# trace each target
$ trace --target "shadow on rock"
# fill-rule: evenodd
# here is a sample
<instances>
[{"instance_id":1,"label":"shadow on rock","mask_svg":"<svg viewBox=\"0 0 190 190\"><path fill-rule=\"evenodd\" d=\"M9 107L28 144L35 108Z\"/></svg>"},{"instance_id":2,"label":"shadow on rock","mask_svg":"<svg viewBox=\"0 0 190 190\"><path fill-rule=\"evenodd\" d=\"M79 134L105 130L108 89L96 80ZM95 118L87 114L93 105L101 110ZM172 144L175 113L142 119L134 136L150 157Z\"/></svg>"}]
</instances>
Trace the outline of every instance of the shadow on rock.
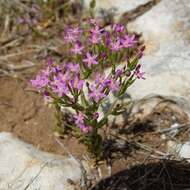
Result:
<instances>
[{"instance_id":1,"label":"shadow on rock","mask_svg":"<svg viewBox=\"0 0 190 190\"><path fill-rule=\"evenodd\" d=\"M186 190L190 189L190 164L184 161L183 162L175 161L168 161L164 160L166 161L161 161L157 163L153 163L138 165L133 167L128 170L124 170L112 176L101 181L94 187L90 190Z\"/></svg>"}]
</instances>

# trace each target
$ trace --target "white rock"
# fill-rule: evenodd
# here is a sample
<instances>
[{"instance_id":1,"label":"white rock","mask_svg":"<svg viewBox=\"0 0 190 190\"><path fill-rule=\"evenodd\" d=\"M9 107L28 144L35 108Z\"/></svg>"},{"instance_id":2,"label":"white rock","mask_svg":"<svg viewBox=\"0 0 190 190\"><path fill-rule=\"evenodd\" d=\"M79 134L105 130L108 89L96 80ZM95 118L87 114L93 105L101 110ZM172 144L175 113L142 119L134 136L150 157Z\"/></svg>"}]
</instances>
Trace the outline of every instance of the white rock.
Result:
<instances>
[{"instance_id":1,"label":"white rock","mask_svg":"<svg viewBox=\"0 0 190 190\"><path fill-rule=\"evenodd\" d=\"M180 157L188 159L190 159L190 142L185 142L187 143L183 144L179 153Z\"/></svg>"},{"instance_id":2,"label":"white rock","mask_svg":"<svg viewBox=\"0 0 190 190\"><path fill-rule=\"evenodd\" d=\"M172 154L180 158L183 158L190 162L190 141L188 141L182 144L183 143L179 143L172 141L168 141L167 146L169 155L170 154Z\"/></svg>"},{"instance_id":3,"label":"white rock","mask_svg":"<svg viewBox=\"0 0 190 190\"><path fill-rule=\"evenodd\" d=\"M190 1L188 0L182 2L181 0L163 0L155 6L149 11L143 15L139 17L133 22L129 25L129 29L137 32L142 33L147 48L145 57L141 61L144 71L148 74L146 75L147 79L146 80L138 81L131 87L129 91L133 98L141 98L151 93L163 95L168 96L179 96L187 98L190 100L190 77L189 79L190 71L190 11Z\"/></svg>"},{"instance_id":4,"label":"white rock","mask_svg":"<svg viewBox=\"0 0 190 190\"><path fill-rule=\"evenodd\" d=\"M74 181L79 181L81 177L81 173L80 164L73 158L60 156L40 151L33 147L33 146L23 142L14 137L9 133L2 132L4 133L0 133L0 190L25 190L23 189L32 190L73 190L74 188L67 181L67 179L71 179Z\"/></svg>"},{"instance_id":5,"label":"white rock","mask_svg":"<svg viewBox=\"0 0 190 190\"><path fill-rule=\"evenodd\" d=\"M108 11L112 11L116 16L117 17L121 16L122 14L126 12L136 8L138 6L148 2L150 0L96 0L96 6L95 11L97 16L101 16L101 10ZM88 9L90 6L90 4L91 0L82 0L83 4L84 7Z\"/></svg>"}]
</instances>

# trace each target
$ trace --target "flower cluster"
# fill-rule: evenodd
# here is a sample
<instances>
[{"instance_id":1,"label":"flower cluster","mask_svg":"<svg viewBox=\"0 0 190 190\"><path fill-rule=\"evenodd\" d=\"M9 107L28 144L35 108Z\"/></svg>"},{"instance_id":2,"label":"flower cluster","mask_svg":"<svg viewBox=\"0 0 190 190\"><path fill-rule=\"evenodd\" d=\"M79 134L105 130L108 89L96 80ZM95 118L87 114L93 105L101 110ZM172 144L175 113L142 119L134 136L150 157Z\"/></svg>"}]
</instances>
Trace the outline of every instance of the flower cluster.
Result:
<instances>
[{"instance_id":1,"label":"flower cluster","mask_svg":"<svg viewBox=\"0 0 190 190\"><path fill-rule=\"evenodd\" d=\"M98 120L99 117L98 110L106 97L111 93L115 93L118 98L124 95L128 87L137 79L145 79L144 74L141 70L141 66L138 61L143 55L144 48L134 34L129 34L124 25L116 24L107 29L103 28L99 22L99 21L90 19L90 21L81 26L67 27L65 30L63 39L65 48L69 50L69 57L61 59L65 61L58 64L49 59L47 67L38 74L35 79L31 81L33 86L39 91L44 94L45 98L49 97L57 107L71 107L75 112L73 118L75 127L72 126L71 129L76 131L80 130L85 136L93 133L97 134L97 130L104 125L104 121L108 115L107 113L104 119ZM109 114L115 113L113 109Z\"/></svg>"},{"instance_id":2,"label":"flower cluster","mask_svg":"<svg viewBox=\"0 0 190 190\"><path fill-rule=\"evenodd\" d=\"M40 72L34 80L31 80L32 85L37 89L42 92L51 96L56 99L63 98L63 101L73 103L78 100L75 99L79 96L81 90L83 89L84 82L85 81L81 79L79 69L79 64L70 62L66 64L56 65L52 63L48 65L48 67Z\"/></svg>"}]
</instances>

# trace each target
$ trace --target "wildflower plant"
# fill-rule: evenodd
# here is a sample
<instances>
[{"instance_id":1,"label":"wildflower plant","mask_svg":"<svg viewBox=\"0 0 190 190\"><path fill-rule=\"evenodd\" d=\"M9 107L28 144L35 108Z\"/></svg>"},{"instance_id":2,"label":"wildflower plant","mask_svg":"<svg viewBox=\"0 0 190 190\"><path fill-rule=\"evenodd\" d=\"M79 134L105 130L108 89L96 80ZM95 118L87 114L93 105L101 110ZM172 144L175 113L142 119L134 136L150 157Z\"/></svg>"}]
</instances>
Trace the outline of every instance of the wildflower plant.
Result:
<instances>
[{"instance_id":1,"label":"wildflower plant","mask_svg":"<svg viewBox=\"0 0 190 190\"><path fill-rule=\"evenodd\" d=\"M55 22L56 23L64 21L65 24L70 19L70 15L72 15L74 19L75 18L71 10L73 5L70 1L66 0L58 0L60 1L54 0L30 0L26 1L20 2L19 3L16 8L15 6L13 9L16 13L14 17L14 23L16 20L17 31L20 32L26 31L30 32L30 31L39 36L47 36L43 31L43 29L55 26Z\"/></svg>"},{"instance_id":2,"label":"wildflower plant","mask_svg":"<svg viewBox=\"0 0 190 190\"><path fill-rule=\"evenodd\" d=\"M107 123L109 115L117 115L121 113L121 107L110 106L109 110L102 116L99 111L105 100L110 94L114 93L117 98L121 98L125 94L128 87L134 83L136 79L144 79L144 72L141 71L141 67L139 60L143 55L144 47L139 41L138 37L134 34L129 34L124 26L116 23L109 28L103 28L98 20L91 19L79 26L69 27L65 29L63 38L65 49L69 49L68 55L61 64L55 63L50 57L46 68L41 71L31 83L44 97L49 102L54 105L58 112L58 113L62 113L62 108L66 107L72 110L71 120L67 127L72 135L76 137L87 146L88 150L97 157L101 156L101 152L103 139L99 130ZM107 73L104 71L110 71ZM110 70L106 68L111 68Z\"/></svg>"}]
</instances>

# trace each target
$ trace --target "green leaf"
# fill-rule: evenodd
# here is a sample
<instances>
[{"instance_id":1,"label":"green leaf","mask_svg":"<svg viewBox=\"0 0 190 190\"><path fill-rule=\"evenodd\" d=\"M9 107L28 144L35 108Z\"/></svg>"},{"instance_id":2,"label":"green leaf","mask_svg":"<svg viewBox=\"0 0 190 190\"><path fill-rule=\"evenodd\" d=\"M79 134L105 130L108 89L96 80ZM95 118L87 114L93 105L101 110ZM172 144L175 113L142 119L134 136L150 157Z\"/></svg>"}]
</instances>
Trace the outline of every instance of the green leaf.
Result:
<instances>
[{"instance_id":1,"label":"green leaf","mask_svg":"<svg viewBox=\"0 0 190 190\"><path fill-rule=\"evenodd\" d=\"M138 63L139 59L138 58L134 58L134 60L128 64L128 66L131 71L135 69Z\"/></svg>"},{"instance_id":2,"label":"green leaf","mask_svg":"<svg viewBox=\"0 0 190 190\"><path fill-rule=\"evenodd\" d=\"M92 71L93 70L86 69L86 70L83 74L83 76L84 74L83 79L86 79L91 75Z\"/></svg>"},{"instance_id":3,"label":"green leaf","mask_svg":"<svg viewBox=\"0 0 190 190\"><path fill-rule=\"evenodd\" d=\"M119 96L123 96L121 95L125 94L126 91L128 87L134 83L136 79L136 78L131 77L122 87L120 91Z\"/></svg>"}]
</instances>

